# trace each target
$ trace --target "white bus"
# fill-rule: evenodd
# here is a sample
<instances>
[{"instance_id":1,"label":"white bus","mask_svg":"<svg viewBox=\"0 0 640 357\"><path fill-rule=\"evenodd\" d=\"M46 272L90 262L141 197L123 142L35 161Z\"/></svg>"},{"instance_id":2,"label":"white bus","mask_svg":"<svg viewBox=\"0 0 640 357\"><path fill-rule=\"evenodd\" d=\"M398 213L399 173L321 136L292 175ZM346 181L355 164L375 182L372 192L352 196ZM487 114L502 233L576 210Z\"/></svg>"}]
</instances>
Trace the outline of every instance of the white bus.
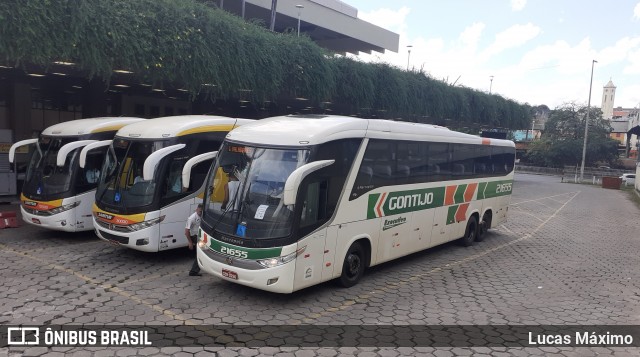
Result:
<instances>
[{"instance_id":1,"label":"white bus","mask_svg":"<svg viewBox=\"0 0 640 357\"><path fill-rule=\"evenodd\" d=\"M79 231L88 231L93 229L92 215L91 211L99 176L99 171L105 155L105 150L97 150L85 157L87 165L83 168L79 166L80 148L105 140L111 140L117 131L124 126L144 120L140 118L107 117L103 118L81 119L60 123L46 128L37 139L30 139L17 142L10 147L9 161L13 162L17 147L34 145L21 194L21 211L23 220L27 223L50 229L70 232Z\"/></svg>"},{"instance_id":2,"label":"white bus","mask_svg":"<svg viewBox=\"0 0 640 357\"><path fill-rule=\"evenodd\" d=\"M368 267L456 239L467 245L483 239L486 230L505 221L512 187L515 149L512 141L483 138L452 131L438 126L391 121L332 116L289 116L266 119L230 132L217 155L214 173L221 169L230 176L224 200L214 195L206 195L197 253L199 264L205 272L233 282L278 293L287 293L336 278L346 287L356 284ZM209 192L215 192L222 183L218 175L208 177Z\"/></svg>"},{"instance_id":3,"label":"white bus","mask_svg":"<svg viewBox=\"0 0 640 357\"><path fill-rule=\"evenodd\" d=\"M202 202L204 183L206 176L217 151L227 133L235 127L254 121L212 116L189 115L158 118L127 126L118 132L109 147L100 178L93 208L93 217L96 234L102 239L120 245L147 252L154 252L188 246L184 233L185 223L189 215L193 213L198 203Z\"/></svg>"}]
</instances>

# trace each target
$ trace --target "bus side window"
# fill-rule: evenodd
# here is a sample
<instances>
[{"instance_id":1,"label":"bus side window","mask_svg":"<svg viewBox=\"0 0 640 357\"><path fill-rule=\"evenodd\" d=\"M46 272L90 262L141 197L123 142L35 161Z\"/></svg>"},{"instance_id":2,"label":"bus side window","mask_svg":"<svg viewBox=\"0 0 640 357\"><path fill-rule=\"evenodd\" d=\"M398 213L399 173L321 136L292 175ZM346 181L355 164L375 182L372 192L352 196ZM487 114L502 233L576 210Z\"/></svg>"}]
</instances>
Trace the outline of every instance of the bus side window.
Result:
<instances>
[{"instance_id":1,"label":"bus side window","mask_svg":"<svg viewBox=\"0 0 640 357\"><path fill-rule=\"evenodd\" d=\"M308 183L302 205L300 221L300 227L301 231L312 230L329 218L327 215L327 197L328 193L326 181Z\"/></svg>"}]
</instances>

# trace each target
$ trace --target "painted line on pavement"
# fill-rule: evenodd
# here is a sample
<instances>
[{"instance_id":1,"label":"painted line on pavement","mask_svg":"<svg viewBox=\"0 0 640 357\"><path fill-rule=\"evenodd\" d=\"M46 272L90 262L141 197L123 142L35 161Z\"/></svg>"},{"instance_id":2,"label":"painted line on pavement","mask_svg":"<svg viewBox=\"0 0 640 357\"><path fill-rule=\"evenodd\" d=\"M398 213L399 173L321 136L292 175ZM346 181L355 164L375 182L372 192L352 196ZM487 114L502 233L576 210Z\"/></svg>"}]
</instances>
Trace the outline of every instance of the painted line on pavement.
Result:
<instances>
[{"instance_id":1,"label":"painted line on pavement","mask_svg":"<svg viewBox=\"0 0 640 357\"><path fill-rule=\"evenodd\" d=\"M527 200L515 203L510 203L510 205L518 205L524 203L537 201L545 199L551 199L554 197L563 196L571 194L576 194L581 192L579 191L574 191L572 192L571 192L560 194L549 196L539 198L535 199ZM561 201L557 201L555 202L562 203Z\"/></svg>"}]
</instances>

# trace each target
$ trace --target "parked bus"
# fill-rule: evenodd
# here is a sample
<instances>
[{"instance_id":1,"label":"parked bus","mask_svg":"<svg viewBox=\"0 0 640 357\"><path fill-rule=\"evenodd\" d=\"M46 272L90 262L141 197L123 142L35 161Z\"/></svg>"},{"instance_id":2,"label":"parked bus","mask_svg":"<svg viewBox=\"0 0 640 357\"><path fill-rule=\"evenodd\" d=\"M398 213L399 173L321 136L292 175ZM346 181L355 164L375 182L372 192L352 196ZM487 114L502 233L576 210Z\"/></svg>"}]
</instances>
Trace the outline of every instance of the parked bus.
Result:
<instances>
[{"instance_id":1,"label":"parked bus","mask_svg":"<svg viewBox=\"0 0 640 357\"><path fill-rule=\"evenodd\" d=\"M159 118L125 127L117 133L108 150L99 181L93 212L95 231L100 238L116 244L143 251L154 252L188 246L184 231L186 220L195 210L197 204L202 202L204 182L215 154L227 133L237 126L252 122L251 120L209 116L188 115Z\"/></svg>"},{"instance_id":2,"label":"parked bus","mask_svg":"<svg viewBox=\"0 0 640 357\"><path fill-rule=\"evenodd\" d=\"M83 147L100 141L112 139L117 131L124 126L144 120L140 118L107 117L103 118L80 119L61 123L46 128L37 139L30 139L17 142L11 146L9 156L10 163L14 161L15 152L18 147L29 145L34 146L27 170L20 200L23 220L27 223L50 229L70 232L92 230L93 226L91 210L99 177L99 170L105 155L105 150L95 151L86 158L87 164L83 169L79 165L79 153Z\"/></svg>"},{"instance_id":3,"label":"parked bus","mask_svg":"<svg viewBox=\"0 0 640 357\"><path fill-rule=\"evenodd\" d=\"M467 246L484 238L485 230L505 222L512 188L515 148L512 141L483 138L432 125L334 116L308 115L269 118L238 129L228 135L218 154L213 172L220 170L228 174L226 185L217 175L208 177L208 192L215 192L220 185L225 185L226 198L207 193L197 250L198 262L205 272L233 282L278 293L287 293L336 278L346 287L355 285L368 267L456 239Z\"/></svg>"}]
</instances>

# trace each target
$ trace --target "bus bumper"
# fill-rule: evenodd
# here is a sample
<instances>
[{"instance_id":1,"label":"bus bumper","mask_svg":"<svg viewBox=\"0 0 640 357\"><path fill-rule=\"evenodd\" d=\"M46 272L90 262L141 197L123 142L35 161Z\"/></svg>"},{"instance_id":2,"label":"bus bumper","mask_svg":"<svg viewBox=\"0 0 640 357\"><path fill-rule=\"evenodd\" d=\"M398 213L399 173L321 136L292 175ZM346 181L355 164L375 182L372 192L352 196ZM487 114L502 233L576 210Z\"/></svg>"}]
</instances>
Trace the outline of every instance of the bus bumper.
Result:
<instances>
[{"instance_id":1,"label":"bus bumper","mask_svg":"<svg viewBox=\"0 0 640 357\"><path fill-rule=\"evenodd\" d=\"M22 205L21 207L21 212L23 221L29 224L40 227L55 230L69 232L83 231L91 228L92 227L84 228L86 227L78 228L76 225L76 209L74 208L68 210L54 215L46 216L33 214L26 211Z\"/></svg>"},{"instance_id":2,"label":"bus bumper","mask_svg":"<svg viewBox=\"0 0 640 357\"><path fill-rule=\"evenodd\" d=\"M208 254L197 245L197 257L198 263L203 271L227 281L267 291L278 293L289 293L293 292L293 284L295 269L295 260L291 262L272 268L268 268L256 270L251 270L243 269L227 264L212 259ZM236 258L231 258L231 261Z\"/></svg>"},{"instance_id":3,"label":"bus bumper","mask_svg":"<svg viewBox=\"0 0 640 357\"><path fill-rule=\"evenodd\" d=\"M159 252L159 247L157 242L157 238L159 235L159 225L157 225L136 231L122 232L112 230L104 226L104 222L98 222L94 216L93 221L96 235L101 239L115 245L122 246L133 249L146 252Z\"/></svg>"}]
</instances>

